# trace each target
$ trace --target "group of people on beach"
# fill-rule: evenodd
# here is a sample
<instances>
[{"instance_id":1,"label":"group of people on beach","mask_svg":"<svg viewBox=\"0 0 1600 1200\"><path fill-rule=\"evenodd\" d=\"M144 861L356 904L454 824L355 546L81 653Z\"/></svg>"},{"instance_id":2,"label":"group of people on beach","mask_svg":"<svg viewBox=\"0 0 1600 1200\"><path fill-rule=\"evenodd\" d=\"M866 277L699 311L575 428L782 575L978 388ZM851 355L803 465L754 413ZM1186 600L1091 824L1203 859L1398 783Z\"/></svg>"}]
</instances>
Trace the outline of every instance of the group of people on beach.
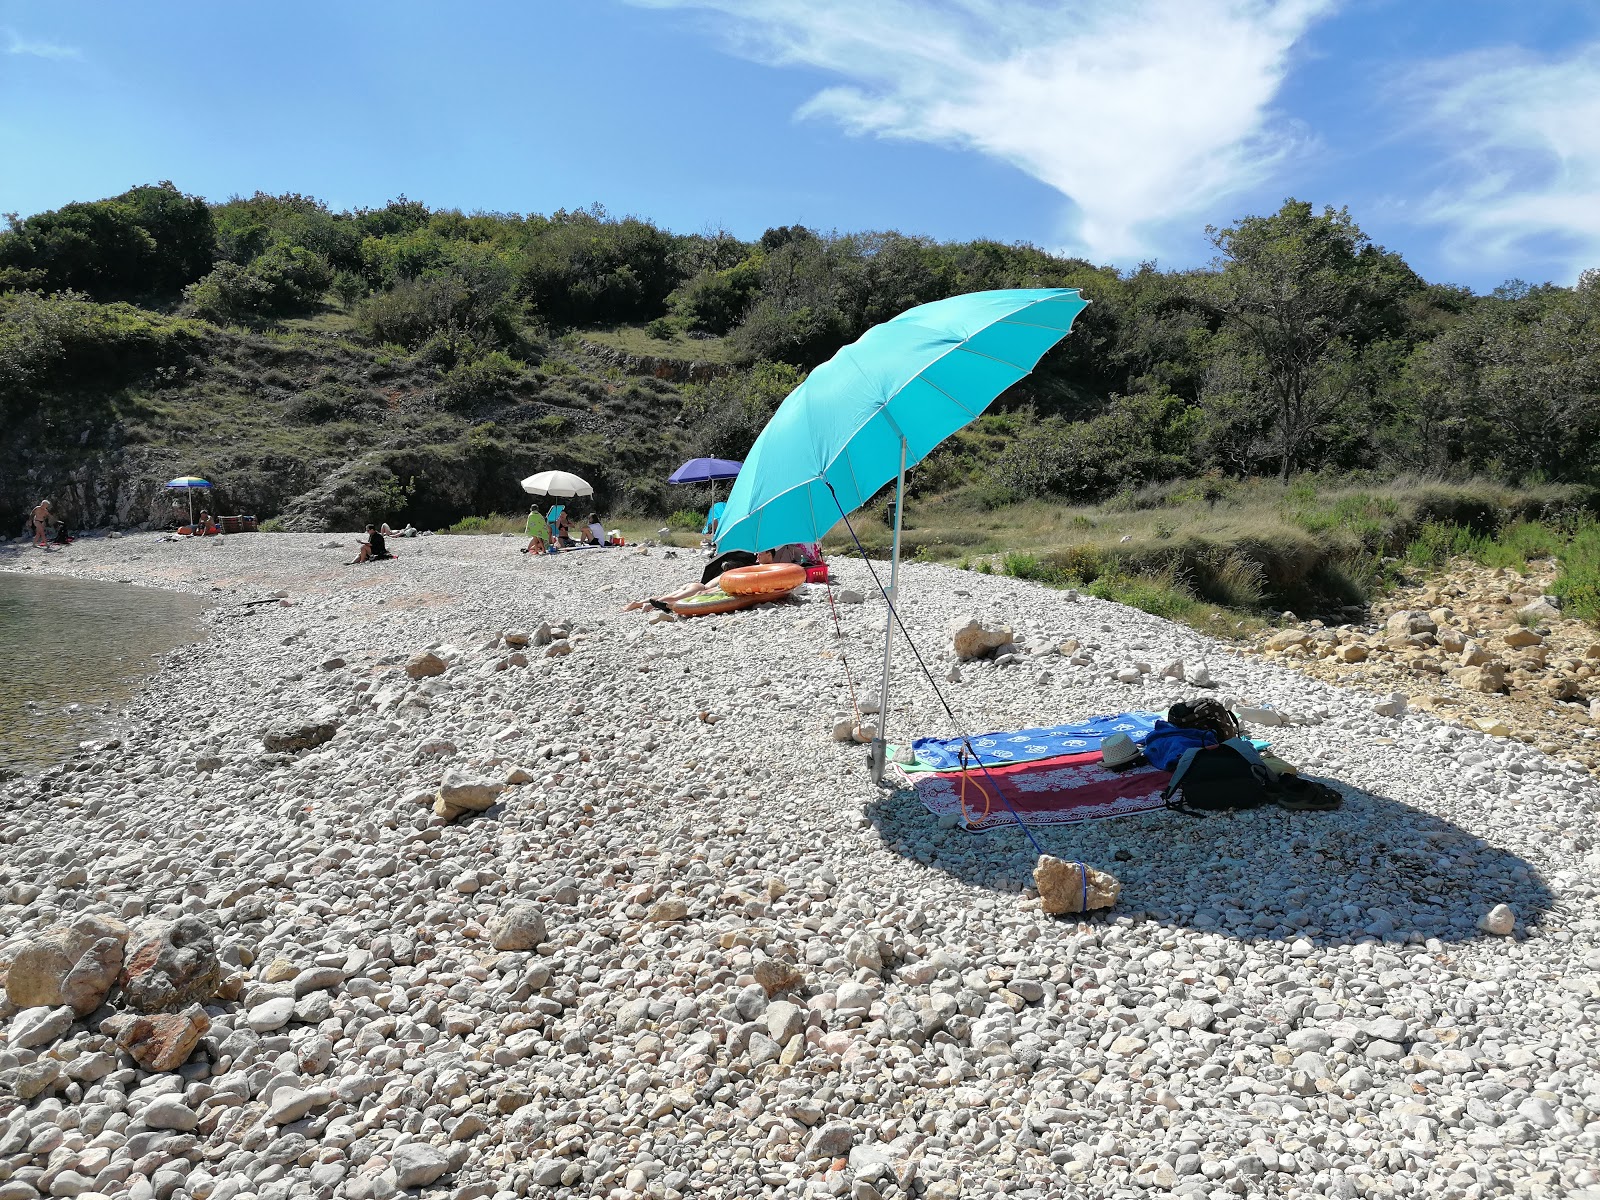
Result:
<instances>
[{"instance_id":1,"label":"group of people on beach","mask_svg":"<svg viewBox=\"0 0 1600 1200\"><path fill-rule=\"evenodd\" d=\"M546 513L541 514L536 507L530 509L526 530L530 540L521 553L533 554L557 553L564 549L572 549L581 546L605 546L612 542L596 512L589 512L575 528L565 505L556 504Z\"/></svg>"}]
</instances>

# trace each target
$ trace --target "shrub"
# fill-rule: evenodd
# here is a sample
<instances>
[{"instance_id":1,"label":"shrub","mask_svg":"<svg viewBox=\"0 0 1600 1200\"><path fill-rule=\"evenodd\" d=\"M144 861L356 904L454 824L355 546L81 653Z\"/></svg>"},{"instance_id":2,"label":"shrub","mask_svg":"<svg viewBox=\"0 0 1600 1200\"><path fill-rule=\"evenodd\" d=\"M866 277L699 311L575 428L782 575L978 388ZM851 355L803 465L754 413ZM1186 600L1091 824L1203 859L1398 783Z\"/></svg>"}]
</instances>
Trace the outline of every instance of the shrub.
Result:
<instances>
[{"instance_id":1,"label":"shrub","mask_svg":"<svg viewBox=\"0 0 1600 1200\"><path fill-rule=\"evenodd\" d=\"M517 314L512 295L515 280L507 263L481 257L470 265L458 264L422 279L403 279L390 291L377 293L357 307L357 326L368 336L381 343L394 343L413 349L441 335L452 344L466 339L489 346L513 347L517 340Z\"/></svg>"},{"instance_id":2,"label":"shrub","mask_svg":"<svg viewBox=\"0 0 1600 1200\"><path fill-rule=\"evenodd\" d=\"M1592 624L1600 623L1600 525L1589 520L1578 527L1566 545L1559 553L1560 568L1551 592L1563 599L1568 613Z\"/></svg>"},{"instance_id":3,"label":"shrub","mask_svg":"<svg viewBox=\"0 0 1600 1200\"><path fill-rule=\"evenodd\" d=\"M678 336L678 330L672 321L665 317L659 317L649 322L645 327L645 331L650 337L663 341L672 341Z\"/></svg>"},{"instance_id":4,"label":"shrub","mask_svg":"<svg viewBox=\"0 0 1600 1200\"><path fill-rule=\"evenodd\" d=\"M467 361L458 362L445 373L438 390L441 400L451 408L464 408L479 400L503 394L512 388L522 377L522 366L503 352L496 350Z\"/></svg>"},{"instance_id":5,"label":"shrub","mask_svg":"<svg viewBox=\"0 0 1600 1200\"><path fill-rule=\"evenodd\" d=\"M697 510L679 509L671 514L667 520L668 527L674 529L698 531L703 527L706 514Z\"/></svg>"},{"instance_id":6,"label":"shrub","mask_svg":"<svg viewBox=\"0 0 1600 1200\"><path fill-rule=\"evenodd\" d=\"M283 521L279 518L273 517L260 522L258 528L260 532L269 533L276 533L285 532L286 528Z\"/></svg>"},{"instance_id":7,"label":"shrub","mask_svg":"<svg viewBox=\"0 0 1600 1200\"><path fill-rule=\"evenodd\" d=\"M325 258L300 246L274 246L246 266L226 261L185 291L186 299L200 317L220 322L279 316L309 308L318 302L331 284L334 273Z\"/></svg>"},{"instance_id":8,"label":"shrub","mask_svg":"<svg viewBox=\"0 0 1600 1200\"><path fill-rule=\"evenodd\" d=\"M726 334L736 326L746 313L760 286L760 267L754 260L746 260L731 268L722 270L704 270L688 281L672 297L672 306L689 330L717 335Z\"/></svg>"}]
</instances>

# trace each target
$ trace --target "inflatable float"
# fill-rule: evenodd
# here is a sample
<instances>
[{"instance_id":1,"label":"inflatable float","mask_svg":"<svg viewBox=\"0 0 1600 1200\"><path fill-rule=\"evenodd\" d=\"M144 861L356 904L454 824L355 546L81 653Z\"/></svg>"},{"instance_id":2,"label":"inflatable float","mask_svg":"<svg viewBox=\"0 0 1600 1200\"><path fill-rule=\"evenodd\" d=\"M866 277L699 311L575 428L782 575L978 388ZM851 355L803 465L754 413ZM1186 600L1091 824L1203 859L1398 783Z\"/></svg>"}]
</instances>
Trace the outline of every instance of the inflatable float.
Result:
<instances>
[{"instance_id":1,"label":"inflatable float","mask_svg":"<svg viewBox=\"0 0 1600 1200\"><path fill-rule=\"evenodd\" d=\"M796 564L774 563L737 568L724 572L717 581L721 590L731 596L759 596L765 598L777 593L785 595L806 581L806 569Z\"/></svg>"},{"instance_id":2,"label":"inflatable float","mask_svg":"<svg viewBox=\"0 0 1600 1200\"><path fill-rule=\"evenodd\" d=\"M678 615L687 617L726 613L782 599L788 596L792 588L779 591L772 591L755 594L729 594L721 588L703 592L684 600L666 601L667 606Z\"/></svg>"}]
</instances>

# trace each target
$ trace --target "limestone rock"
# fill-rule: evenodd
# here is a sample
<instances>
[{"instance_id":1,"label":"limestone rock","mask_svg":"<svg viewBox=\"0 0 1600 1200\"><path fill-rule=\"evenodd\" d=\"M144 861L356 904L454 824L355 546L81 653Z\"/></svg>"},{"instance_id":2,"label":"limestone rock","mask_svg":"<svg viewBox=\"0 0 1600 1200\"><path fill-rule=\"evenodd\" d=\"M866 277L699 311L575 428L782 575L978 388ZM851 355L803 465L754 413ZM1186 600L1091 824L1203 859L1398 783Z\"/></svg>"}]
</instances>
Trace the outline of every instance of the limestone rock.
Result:
<instances>
[{"instance_id":1,"label":"limestone rock","mask_svg":"<svg viewBox=\"0 0 1600 1200\"><path fill-rule=\"evenodd\" d=\"M99 1008L118 979L124 958L125 938L117 936L99 938L81 957L63 981L61 989L64 1001L81 1017Z\"/></svg>"},{"instance_id":2,"label":"limestone rock","mask_svg":"<svg viewBox=\"0 0 1600 1200\"><path fill-rule=\"evenodd\" d=\"M69 925L55 926L27 942L13 960L6 978L6 996L18 1008L70 1006L80 1015L85 1015L99 1006L116 977L129 931L124 923L103 916L85 915ZM111 978L97 991L106 963L114 959L116 964L111 970ZM81 963L85 963L83 972L73 975Z\"/></svg>"},{"instance_id":3,"label":"limestone rock","mask_svg":"<svg viewBox=\"0 0 1600 1200\"><path fill-rule=\"evenodd\" d=\"M315 747L333 739L339 723L331 717L319 717L308 720L297 718L286 718L275 723L262 733L262 743L269 751L291 753Z\"/></svg>"},{"instance_id":4,"label":"limestone rock","mask_svg":"<svg viewBox=\"0 0 1600 1200\"><path fill-rule=\"evenodd\" d=\"M58 1040L68 1032L73 1024L74 1014L71 1008L64 1005L56 1008L38 1007L24 1009L13 1018L7 1032L7 1048L25 1050L46 1046Z\"/></svg>"},{"instance_id":5,"label":"limestone rock","mask_svg":"<svg viewBox=\"0 0 1600 1200\"><path fill-rule=\"evenodd\" d=\"M1543 638L1531 629L1516 627L1505 631L1501 638L1505 645L1513 649L1539 646L1543 644Z\"/></svg>"},{"instance_id":6,"label":"limestone rock","mask_svg":"<svg viewBox=\"0 0 1600 1200\"><path fill-rule=\"evenodd\" d=\"M401 1189L419 1188L435 1182L450 1169L449 1159L442 1151L424 1142L413 1142L402 1146L391 1154L391 1167L395 1173L396 1182Z\"/></svg>"},{"instance_id":7,"label":"limestone rock","mask_svg":"<svg viewBox=\"0 0 1600 1200\"><path fill-rule=\"evenodd\" d=\"M805 1010L798 1005L787 1001L777 1001L769 1006L764 1016L770 1036L780 1046L785 1045L794 1037L803 1033L806 1025Z\"/></svg>"},{"instance_id":8,"label":"limestone rock","mask_svg":"<svg viewBox=\"0 0 1600 1200\"><path fill-rule=\"evenodd\" d=\"M175 1071L186 1062L201 1038L210 1029L210 1021L199 1004L195 1004L179 1013L168 1013L117 1019L122 1022L115 1035L117 1045L147 1070L160 1072Z\"/></svg>"},{"instance_id":9,"label":"limestone rock","mask_svg":"<svg viewBox=\"0 0 1600 1200\"><path fill-rule=\"evenodd\" d=\"M1487 662L1480 666L1471 666L1461 669L1456 676L1457 682L1466 690L1487 693L1498 693L1506 690L1505 667L1501 664L1494 662Z\"/></svg>"},{"instance_id":10,"label":"limestone rock","mask_svg":"<svg viewBox=\"0 0 1600 1200\"><path fill-rule=\"evenodd\" d=\"M1502 903L1497 905L1481 917L1477 925L1480 930L1495 936L1508 936L1515 930L1515 916L1513 910L1507 905Z\"/></svg>"},{"instance_id":11,"label":"limestone rock","mask_svg":"<svg viewBox=\"0 0 1600 1200\"><path fill-rule=\"evenodd\" d=\"M1428 613L1415 610L1404 610L1390 615L1385 625L1386 632L1392 635L1404 635L1431 634L1436 632L1437 624Z\"/></svg>"},{"instance_id":12,"label":"limestone rock","mask_svg":"<svg viewBox=\"0 0 1600 1200\"><path fill-rule=\"evenodd\" d=\"M406 663L404 668L407 676L413 679L421 679L441 675L447 670L448 664L439 656L431 652L421 652L411 657Z\"/></svg>"},{"instance_id":13,"label":"limestone rock","mask_svg":"<svg viewBox=\"0 0 1600 1200\"><path fill-rule=\"evenodd\" d=\"M191 1132L196 1129L198 1122L197 1114L177 1095L160 1095L148 1105L143 1114L143 1120L150 1129L180 1132Z\"/></svg>"},{"instance_id":14,"label":"limestone rock","mask_svg":"<svg viewBox=\"0 0 1600 1200\"><path fill-rule=\"evenodd\" d=\"M1110 874L1082 864L1064 861L1049 855L1041 855L1036 866L1034 876L1043 911L1052 914L1073 913L1109 907L1115 903L1120 893L1121 882ZM1085 870L1088 874L1085 888Z\"/></svg>"},{"instance_id":15,"label":"limestone rock","mask_svg":"<svg viewBox=\"0 0 1600 1200\"><path fill-rule=\"evenodd\" d=\"M669 896L659 900L648 912L644 920L650 923L672 923L684 920L688 917L688 904L682 897Z\"/></svg>"},{"instance_id":16,"label":"limestone rock","mask_svg":"<svg viewBox=\"0 0 1600 1200\"><path fill-rule=\"evenodd\" d=\"M781 960L771 959L764 959L757 962L751 970L755 980L770 997L799 988L805 980L798 968L792 964Z\"/></svg>"},{"instance_id":17,"label":"limestone rock","mask_svg":"<svg viewBox=\"0 0 1600 1200\"><path fill-rule=\"evenodd\" d=\"M848 1154L855 1141L855 1129L849 1124L842 1121L834 1121L821 1126L812 1133L807 1145L807 1153L814 1159L830 1159L842 1157Z\"/></svg>"},{"instance_id":18,"label":"limestone rock","mask_svg":"<svg viewBox=\"0 0 1600 1200\"><path fill-rule=\"evenodd\" d=\"M292 1087L281 1087L272 1096L265 1118L267 1124L277 1126L286 1125L298 1120L317 1109L329 1107L333 1100L333 1094L326 1088L301 1089Z\"/></svg>"},{"instance_id":19,"label":"limestone rock","mask_svg":"<svg viewBox=\"0 0 1600 1200\"><path fill-rule=\"evenodd\" d=\"M1393 693L1386 699L1376 702L1372 706L1372 710L1375 714L1388 717L1400 717L1406 712L1408 702L1406 696L1401 693Z\"/></svg>"},{"instance_id":20,"label":"limestone rock","mask_svg":"<svg viewBox=\"0 0 1600 1200\"><path fill-rule=\"evenodd\" d=\"M955 618L948 626L946 631L958 659L969 660L980 658L1014 641L1014 633L1010 626L986 625L975 617Z\"/></svg>"},{"instance_id":21,"label":"limestone rock","mask_svg":"<svg viewBox=\"0 0 1600 1200\"><path fill-rule=\"evenodd\" d=\"M1517 615L1520 619L1537 623L1544 623L1561 618L1561 612L1558 599L1551 596L1543 596L1517 609Z\"/></svg>"},{"instance_id":22,"label":"limestone rock","mask_svg":"<svg viewBox=\"0 0 1600 1200\"><path fill-rule=\"evenodd\" d=\"M204 1003L215 997L223 974L210 929L196 917L185 916L140 938L131 939L118 981L128 1005L137 1012L150 1013L176 1010L192 1004Z\"/></svg>"},{"instance_id":23,"label":"limestone rock","mask_svg":"<svg viewBox=\"0 0 1600 1200\"><path fill-rule=\"evenodd\" d=\"M523 901L507 905L489 921L487 929L492 947L500 951L531 951L547 940L547 931L542 912L534 904Z\"/></svg>"},{"instance_id":24,"label":"limestone rock","mask_svg":"<svg viewBox=\"0 0 1600 1200\"><path fill-rule=\"evenodd\" d=\"M1365 661L1369 656L1369 650L1365 645L1358 643L1348 643L1338 647L1334 655L1339 661L1347 663L1357 663Z\"/></svg>"},{"instance_id":25,"label":"limestone rock","mask_svg":"<svg viewBox=\"0 0 1600 1200\"><path fill-rule=\"evenodd\" d=\"M1310 636L1306 631L1299 629L1287 629L1274 634L1268 638L1265 644L1268 650L1285 650L1295 647L1304 645L1311 640Z\"/></svg>"},{"instance_id":26,"label":"limestone rock","mask_svg":"<svg viewBox=\"0 0 1600 1200\"><path fill-rule=\"evenodd\" d=\"M495 803L505 786L501 781L471 776L458 770L452 769L445 772L434 805L434 814L446 820L453 820L469 811L484 811Z\"/></svg>"}]
</instances>

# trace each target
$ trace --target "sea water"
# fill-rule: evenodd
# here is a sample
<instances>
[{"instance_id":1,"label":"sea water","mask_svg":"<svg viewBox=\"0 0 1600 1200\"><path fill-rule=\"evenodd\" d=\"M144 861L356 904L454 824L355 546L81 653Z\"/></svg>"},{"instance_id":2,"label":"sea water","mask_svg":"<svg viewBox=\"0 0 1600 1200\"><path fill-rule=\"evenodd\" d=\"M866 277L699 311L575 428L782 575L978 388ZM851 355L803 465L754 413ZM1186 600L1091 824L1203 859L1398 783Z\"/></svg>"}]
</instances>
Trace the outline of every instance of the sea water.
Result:
<instances>
[{"instance_id":1,"label":"sea water","mask_svg":"<svg viewBox=\"0 0 1600 1200\"><path fill-rule=\"evenodd\" d=\"M108 727L119 704L128 698L165 652L206 636L200 616L208 605L196 596L130 585L0 571L0 776L30 772L68 755L80 741Z\"/></svg>"}]
</instances>

